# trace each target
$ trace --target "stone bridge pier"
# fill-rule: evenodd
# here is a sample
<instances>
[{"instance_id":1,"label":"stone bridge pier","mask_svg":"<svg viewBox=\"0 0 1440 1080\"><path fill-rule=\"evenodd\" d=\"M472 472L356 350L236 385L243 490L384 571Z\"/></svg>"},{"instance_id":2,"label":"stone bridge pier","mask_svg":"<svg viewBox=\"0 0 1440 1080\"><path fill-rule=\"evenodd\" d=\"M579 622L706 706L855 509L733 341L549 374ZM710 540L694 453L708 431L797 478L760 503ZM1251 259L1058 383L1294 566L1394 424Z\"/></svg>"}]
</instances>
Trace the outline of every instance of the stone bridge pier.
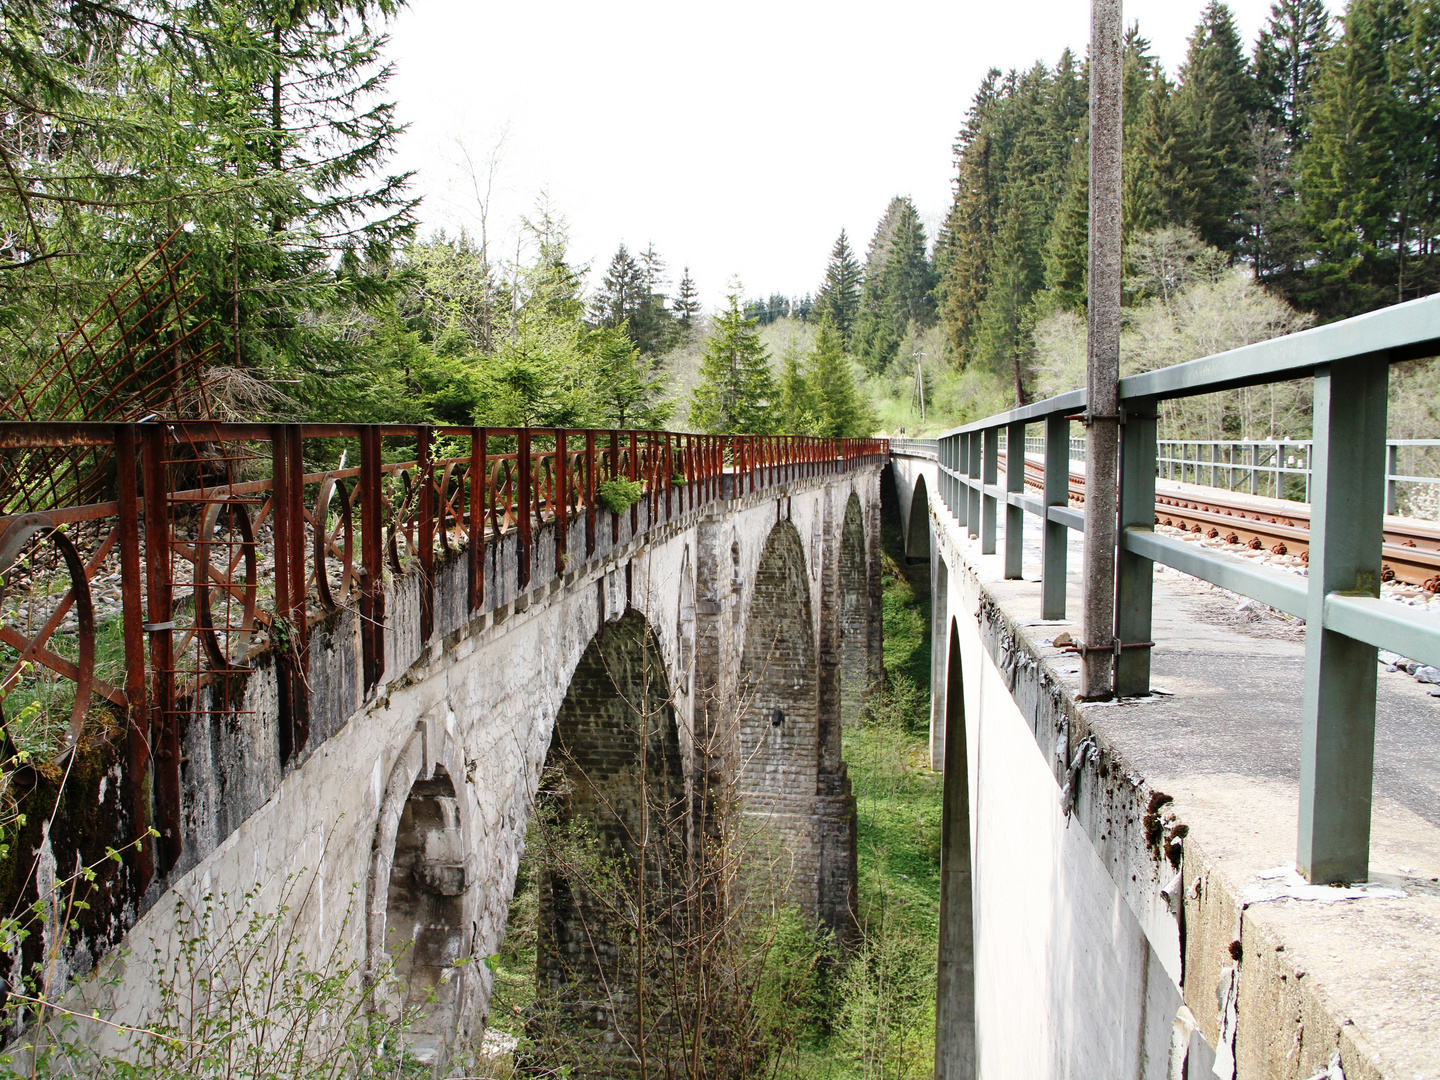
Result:
<instances>
[{"instance_id":1,"label":"stone bridge pier","mask_svg":"<svg viewBox=\"0 0 1440 1080\"><path fill-rule=\"evenodd\" d=\"M391 996L418 1008L410 1045L423 1058L442 1059L451 1038L474 1034L486 1016L491 975L481 960L499 951L530 817L543 784L565 779L559 813L586 822L611 853L633 856L643 801L681 822L675 832L692 845L696 809L716 790L732 791L747 822L766 827L785 858L789 893L800 907L847 939L855 932L856 816L841 751L841 726L857 721L881 668L879 462L830 475L783 482L651 523L644 507L613 517L603 510L591 553L519 589L513 540L486 553L485 609L468 613L466 553L452 553L436 569L433 634L422 639L420 585L413 572L386 582L385 676L368 694L363 689L358 615L343 609L311 632L311 742L283 766L277 757L275 670L262 662L232 694L234 713L185 732L183 787L185 860L154 886L125 940L126 956L102 955L76 995L118 1023L143 1023L181 947L188 915L210 902L235 913L248 892L262 911L289 904L286 947L318 964L330 957L360 958L366 973L393 971ZM581 933L584 899L552 880L542 884L540 977L554 982L605 968L604 933ZM535 537L536 551L555 550L552 523Z\"/></svg>"}]
</instances>

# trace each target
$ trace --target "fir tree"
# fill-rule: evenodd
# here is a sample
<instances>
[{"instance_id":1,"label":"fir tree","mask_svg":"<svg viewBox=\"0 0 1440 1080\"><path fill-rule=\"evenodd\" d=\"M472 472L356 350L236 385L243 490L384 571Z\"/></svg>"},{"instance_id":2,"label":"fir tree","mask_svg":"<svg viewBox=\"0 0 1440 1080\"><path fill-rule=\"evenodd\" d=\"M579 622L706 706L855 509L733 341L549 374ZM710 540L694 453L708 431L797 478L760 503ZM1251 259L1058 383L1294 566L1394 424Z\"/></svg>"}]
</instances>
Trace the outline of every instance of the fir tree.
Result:
<instances>
[{"instance_id":1,"label":"fir tree","mask_svg":"<svg viewBox=\"0 0 1440 1080\"><path fill-rule=\"evenodd\" d=\"M826 437L857 437L870 434L873 429L873 421L855 383L839 332L823 317L818 327L808 363L808 396L814 416L813 433Z\"/></svg>"},{"instance_id":2,"label":"fir tree","mask_svg":"<svg viewBox=\"0 0 1440 1080\"><path fill-rule=\"evenodd\" d=\"M843 228L832 249L824 281L814 300L814 305L819 319L828 317L845 346L849 346L860 309L863 272L849 244Z\"/></svg>"},{"instance_id":3,"label":"fir tree","mask_svg":"<svg viewBox=\"0 0 1440 1080\"><path fill-rule=\"evenodd\" d=\"M786 434L813 435L819 433L814 399L811 383L801 366L805 353L797 340L792 340L787 346L781 357L781 373L778 390L778 428Z\"/></svg>"},{"instance_id":4,"label":"fir tree","mask_svg":"<svg viewBox=\"0 0 1440 1080\"><path fill-rule=\"evenodd\" d=\"M692 425L710 433L769 434L773 429L778 391L770 366L770 358L759 338L755 323L744 317L738 291L728 294L728 308L717 317L702 350L698 383L693 392L690 419Z\"/></svg>"},{"instance_id":5,"label":"fir tree","mask_svg":"<svg viewBox=\"0 0 1440 1080\"><path fill-rule=\"evenodd\" d=\"M600 426L616 428L662 428L673 414L673 404L659 400L664 383L655 377L652 366L630 339L624 323L620 327L598 329L585 335L581 350L589 365L594 387L594 401L598 407L596 419Z\"/></svg>"}]
</instances>

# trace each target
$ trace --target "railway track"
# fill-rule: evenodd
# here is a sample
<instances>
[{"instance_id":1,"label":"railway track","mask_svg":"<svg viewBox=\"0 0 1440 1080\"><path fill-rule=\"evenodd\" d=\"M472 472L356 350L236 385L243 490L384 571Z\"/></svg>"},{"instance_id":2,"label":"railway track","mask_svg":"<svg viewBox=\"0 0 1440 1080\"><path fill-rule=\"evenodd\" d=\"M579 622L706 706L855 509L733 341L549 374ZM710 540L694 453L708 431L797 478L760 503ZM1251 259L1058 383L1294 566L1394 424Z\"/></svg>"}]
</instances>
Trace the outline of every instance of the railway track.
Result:
<instances>
[{"instance_id":1,"label":"railway track","mask_svg":"<svg viewBox=\"0 0 1440 1080\"><path fill-rule=\"evenodd\" d=\"M1219 537L1251 548L1308 558L1309 508L1305 505L1204 488L1170 483L1157 481L1155 523L1175 527L1194 534ZM1382 575L1387 579L1421 586L1432 592L1440 592L1440 527L1408 519L1385 518ZM1043 468L1038 462L1026 461L1026 485L1043 489ZM1070 472L1070 500L1084 503L1084 473Z\"/></svg>"}]
</instances>

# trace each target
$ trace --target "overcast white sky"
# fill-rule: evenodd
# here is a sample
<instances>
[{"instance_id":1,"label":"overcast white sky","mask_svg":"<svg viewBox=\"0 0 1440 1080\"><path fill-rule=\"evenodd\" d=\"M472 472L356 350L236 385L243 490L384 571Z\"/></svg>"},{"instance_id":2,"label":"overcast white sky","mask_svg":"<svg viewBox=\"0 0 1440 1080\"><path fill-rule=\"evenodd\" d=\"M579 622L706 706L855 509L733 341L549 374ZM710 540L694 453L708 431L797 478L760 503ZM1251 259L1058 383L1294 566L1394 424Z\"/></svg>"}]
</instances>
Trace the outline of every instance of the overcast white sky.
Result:
<instances>
[{"instance_id":1,"label":"overcast white sky","mask_svg":"<svg viewBox=\"0 0 1440 1080\"><path fill-rule=\"evenodd\" d=\"M915 0L800 2L793 0L728 0L720 4L650 0L413 0L392 26L393 94L402 121L409 124L393 165L416 170L425 228L477 228L476 200L463 161L466 152L482 173L501 139L490 221L491 236L513 246L520 214L531 213L542 190L569 223L575 261L592 263L595 282L620 240L639 250L652 241L677 280L688 263L708 307L719 302L731 275L739 275L747 296L814 291L841 226L861 253L891 196L909 194L931 225L949 206L953 139L985 70L1053 63L1067 45L1083 56L1088 36L1089 0ZM1178 67L1204 0L1128 0L1125 21L1137 20L1168 70ZM1230 0L1247 45L1252 43L1270 8L1270 0Z\"/></svg>"}]
</instances>

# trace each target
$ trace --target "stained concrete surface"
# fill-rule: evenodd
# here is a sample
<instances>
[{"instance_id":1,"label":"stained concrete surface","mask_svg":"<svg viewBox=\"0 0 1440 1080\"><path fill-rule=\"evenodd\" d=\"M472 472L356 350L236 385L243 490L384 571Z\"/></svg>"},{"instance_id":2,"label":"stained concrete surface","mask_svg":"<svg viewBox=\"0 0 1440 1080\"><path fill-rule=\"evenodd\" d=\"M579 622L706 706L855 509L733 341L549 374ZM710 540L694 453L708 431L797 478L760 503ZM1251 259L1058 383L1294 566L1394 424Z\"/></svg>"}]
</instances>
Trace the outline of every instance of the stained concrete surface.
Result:
<instances>
[{"instance_id":1,"label":"stained concrete surface","mask_svg":"<svg viewBox=\"0 0 1440 1080\"><path fill-rule=\"evenodd\" d=\"M1243 953L1240 1020L1233 1040L1237 1075L1307 1079L1339 1049L1347 1077L1440 1078L1440 701L1407 675L1382 671L1379 682L1370 879L1405 892L1404 899L1370 899L1329 903L1289 900L1239 904L1236 927L1192 925L1191 934L1217 936L1214 943L1190 942L1186 956ZM1091 724L1152 787L1174 797L1173 812L1191 828L1186 847L1186 884L1201 874L1237 898L1275 867L1294 864L1297 826L1304 626L1188 576L1157 566L1152 687L1166 692L1143 702L1082 705ZM1079 637L1079 622L1039 624L1038 619L1039 533L1026 528L1025 582L993 582L1012 617L1033 621L1026 631L1036 646L1066 630ZM1072 693L1078 690L1078 659L1044 646L1039 651ZM1072 533L1067 613L1079 613L1080 536ZM1186 981L1215 981L1211 971L1191 971Z\"/></svg>"}]
</instances>

